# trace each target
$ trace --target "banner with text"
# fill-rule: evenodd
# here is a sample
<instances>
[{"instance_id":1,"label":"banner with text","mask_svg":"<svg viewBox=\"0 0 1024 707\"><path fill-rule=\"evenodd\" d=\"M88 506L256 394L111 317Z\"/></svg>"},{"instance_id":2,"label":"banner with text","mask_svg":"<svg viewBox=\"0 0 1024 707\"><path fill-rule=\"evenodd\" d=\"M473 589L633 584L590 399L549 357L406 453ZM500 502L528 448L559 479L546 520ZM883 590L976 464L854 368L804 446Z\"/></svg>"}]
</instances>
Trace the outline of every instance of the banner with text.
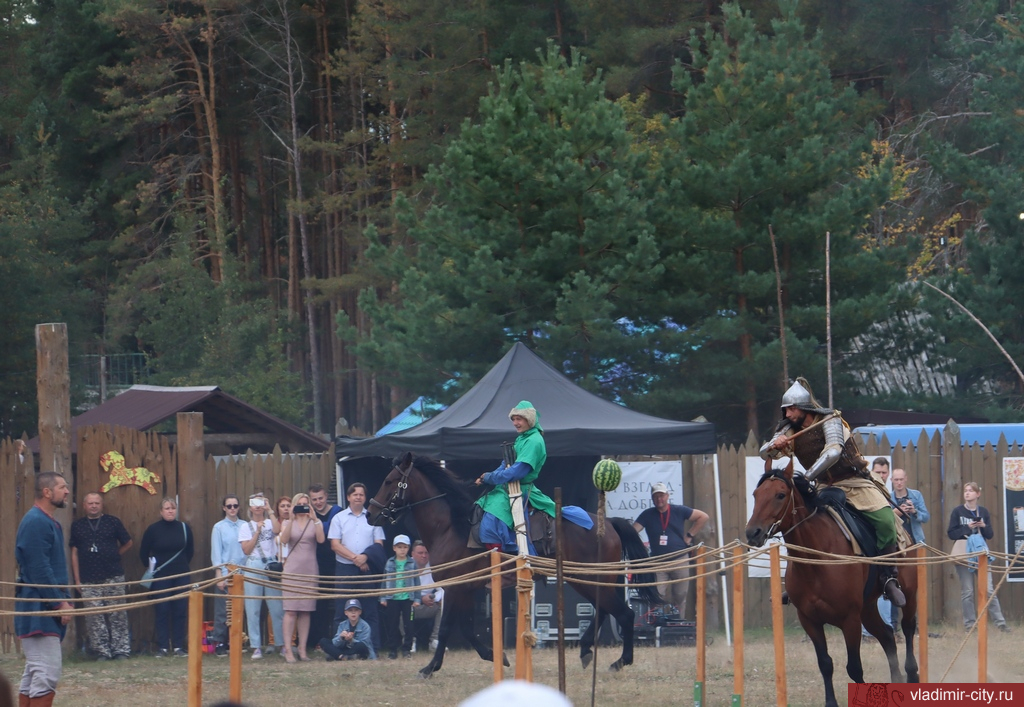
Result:
<instances>
[{"instance_id":1,"label":"banner with text","mask_svg":"<svg viewBox=\"0 0 1024 707\"><path fill-rule=\"evenodd\" d=\"M622 472L622 481L617 490L606 493L606 515L610 517L619 517L634 521L643 510L652 506L651 488L654 483L659 482L666 484L669 490L669 503L685 506L682 487L682 461L675 461L653 461L619 462ZM645 530L639 533L646 543L647 541Z\"/></svg>"}]
</instances>

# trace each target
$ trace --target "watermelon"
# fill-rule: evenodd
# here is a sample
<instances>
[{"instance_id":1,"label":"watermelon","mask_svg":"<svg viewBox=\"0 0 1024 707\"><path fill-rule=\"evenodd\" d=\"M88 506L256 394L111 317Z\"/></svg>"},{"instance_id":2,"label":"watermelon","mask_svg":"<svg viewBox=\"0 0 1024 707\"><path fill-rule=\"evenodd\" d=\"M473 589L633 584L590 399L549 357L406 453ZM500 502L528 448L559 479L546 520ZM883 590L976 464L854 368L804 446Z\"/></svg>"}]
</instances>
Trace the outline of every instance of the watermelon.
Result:
<instances>
[{"instance_id":1,"label":"watermelon","mask_svg":"<svg viewBox=\"0 0 1024 707\"><path fill-rule=\"evenodd\" d=\"M610 459L603 459L596 464L593 470L593 482L596 488L600 491L614 491L620 484L622 477L622 470L618 463Z\"/></svg>"}]
</instances>

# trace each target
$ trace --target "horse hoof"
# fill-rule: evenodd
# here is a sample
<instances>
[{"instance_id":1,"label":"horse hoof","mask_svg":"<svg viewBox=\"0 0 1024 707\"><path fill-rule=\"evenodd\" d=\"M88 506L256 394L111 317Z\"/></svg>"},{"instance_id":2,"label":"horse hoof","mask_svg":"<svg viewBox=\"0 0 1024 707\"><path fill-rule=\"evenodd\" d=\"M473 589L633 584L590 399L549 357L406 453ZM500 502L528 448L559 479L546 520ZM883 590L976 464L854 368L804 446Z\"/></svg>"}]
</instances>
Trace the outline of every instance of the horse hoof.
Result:
<instances>
[{"instance_id":1,"label":"horse hoof","mask_svg":"<svg viewBox=\"0 0 1024 707\"><path fill-rule=\"evenodd\" d=\"M612 663L609 667L609 672L618 672L622 669L623 665L623 661L620 659Z\"/></svg>"},{"instance_id":2,"label":"horse hoof","mask_svg":"<svg viewBox=\"0 0 1024 707\"><path fill-rule=\"evenodd\" d=\"M503 652L502 657L503 666L506 667L510 667L510 663L508 659L506 654Z\"/></svg>"},{"instance_id":3,"label":"horse hoof","mask_svg":"<svg viewBox=\"0 0 1024 707\"><path fill-rule=\"evenodd\" d=\"M418 673L418 677L425 680L431 678L433 674L433 669L428 666L428 667L421 669Z\"/></svg>"},{"instance_id":4,"label":"horse hoof","mask_svg":"<svg viewBox=\"0 0 1024 707\"><path fill-rule=\"evenodd\" d=\"M593 655L591 651L581 656L581 660L583 669L587 669L592 661L593 659Z\"/></svg>"}]
</instances>

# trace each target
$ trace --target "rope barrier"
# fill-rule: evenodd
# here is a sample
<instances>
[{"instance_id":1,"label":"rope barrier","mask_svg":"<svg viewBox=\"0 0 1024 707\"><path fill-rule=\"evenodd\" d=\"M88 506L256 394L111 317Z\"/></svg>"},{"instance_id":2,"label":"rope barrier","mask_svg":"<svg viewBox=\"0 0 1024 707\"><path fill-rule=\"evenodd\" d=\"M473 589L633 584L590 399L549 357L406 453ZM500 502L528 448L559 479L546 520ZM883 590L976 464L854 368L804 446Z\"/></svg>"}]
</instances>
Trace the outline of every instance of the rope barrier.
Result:
<instances>
[{"instance_id":1,"label":"rope barrier","mask_svg":"<svg viewBox=\"0 0 1024 707\"><path fill-rule=\"evenodd\" d=\"M563 575L569 581L583 585L601 587L622 587L621 582L587 578L631 575L630 587L657 587L663 583L636 581L635 576L695 567L693 552L702 548L707 554L700 570L695 568L687 578L677 581L688 582L720 575L742 565L767 558L769 547L754 547L737 539L719 548L709 548L701 544L684 550L655 557L606 563L587 563L563 561ZM297 597L323 599L380 597L394 591L380 588L387 575L365 575L354 577L284 574L254 567L236 566L235 573L246 573L246 581L258 586L287 592L292 596L282 597L260 595L243 597L276 601ZM871 557L836 555L786 542L786 561L812 565L870 564L931 566L951 563L963 566L981 553L954 556L921 542L909 547L898 556ZM191 583L168 588L135 592L125 595L117 610L132 610L183 598L193 589L204 590L224 580L219 571L227 565L218 565L160 578L155 581L174 580L187 577ZM480 564L488 555L479 554L428 568L420 572L437 574L473 563L482 565L448 579L418 586L422 591L486 582L492 575L492 567ZM110 608L84 606L65 611L19 612L0 608L0 616L32 615L49 616L68 614L75 616L109 613ZM998 561L990 564L991 571L1001 576L993 596L1022 555L988 551L988 555ZM556 563L554 559L530 556L529 560L535 574L547 577L556 576ZM502 577L516 573L516 556L499 553L500 559L496 573ZM79 585L36 585L17 582L0 582L0 586L53 587L70 590L78 589ZM107 587L136 587L140 580L103 584ZM86 605L96 598L68 597L68 603ZM21 598L0 595L0 607ZM922 546L928 555L920 559L910 554ZM746 551L739 559L733 553L737 547ZM316 590L302 583L316 581ZM991 603L991 596L986 598L982 611ZM191 580L210 573L214 575L206 579ZM224 596L205 592L202 596ZM336 587L342 582L349 586L343 588ZM352 589L353 584L366 586Z\"/></svg>"}]
</instances>

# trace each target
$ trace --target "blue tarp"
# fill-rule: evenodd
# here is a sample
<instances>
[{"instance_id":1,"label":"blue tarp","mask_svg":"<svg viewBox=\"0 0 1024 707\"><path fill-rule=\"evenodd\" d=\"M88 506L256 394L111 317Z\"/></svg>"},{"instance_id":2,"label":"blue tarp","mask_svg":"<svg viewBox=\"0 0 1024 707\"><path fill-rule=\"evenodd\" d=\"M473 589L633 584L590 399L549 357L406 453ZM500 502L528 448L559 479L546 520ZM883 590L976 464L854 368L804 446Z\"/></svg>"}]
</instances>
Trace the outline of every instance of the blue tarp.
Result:
<instances>
[{"instance_id":1,"label":"blue tarp","mask_svg":"<svg viewBox=\"0 0 1024 707\"><path fill-rule=\"evenodd\" d=\"M1008 444L1024 444L1024 423L990 423L988 424L964 424L959 426L962 445L984 444L991 443L994 447L999 441L1000 435L1004 435ZM893 425L856 427L853 432L860 434L865 441L870 437L881 440L883 434L892 445L904 446L910 443L916 444L923 430L931 439L937 431L942 439L944 435L945 425L928 424L926 425Z\"/></svg>"}]
</instances>

